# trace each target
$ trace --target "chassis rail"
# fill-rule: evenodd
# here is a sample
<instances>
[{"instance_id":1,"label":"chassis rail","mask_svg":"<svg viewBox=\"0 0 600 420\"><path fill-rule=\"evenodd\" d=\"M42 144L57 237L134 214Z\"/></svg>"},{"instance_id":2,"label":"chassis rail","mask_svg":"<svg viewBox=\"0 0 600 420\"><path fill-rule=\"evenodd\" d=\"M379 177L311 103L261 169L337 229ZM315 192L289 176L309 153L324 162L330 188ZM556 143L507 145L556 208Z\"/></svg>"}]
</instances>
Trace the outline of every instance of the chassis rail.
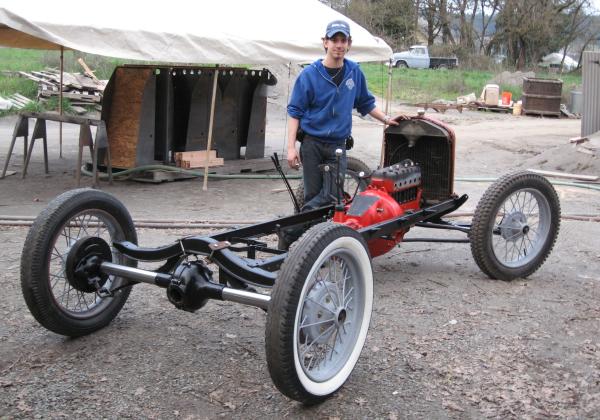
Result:
<instances>
[{"instance_id":1,"label":"chassis rail","mask_svg":"<svg viewBox=\"0 0 600 420\"><path fill-rule=\"evenodd\" d=\"M258 242L253 238L275 233L286 227L312 224L327 220L333 210L333 206L328 206L319 209L209 236L192 236L184 238L168 246L155 248L142 248L130 242L114 242L115 248L124 255L135 260L148 261L159 261L166 260L174 262L189 255L204 255L217 265L223 274L238 281L243 285L250 284L262 287L272 287L275 283L278 270L287 256L287 252L267 247L264 243ZM405 214L396 218L358 230L366 240L386 237L395 232L419 224L424 227L429 227L427 221L434 221L430 227L444 228L445 224L441 221L441 217L457 209L469 198L466 194L429 207ZM102 270L110 274L118 275L137 281L145 282L167 287L173 278L168 273L174 264L167 263L156 272L142 270L119 266L111 263L102 263ZM257 250L273 254L271 257L256 259L255 254ZM224 294L233 299L243 299L227 290ZM237 254L244 251L249 254L246 258ZM243 242L247 246L235 247L235 245ZM455 229L454 225L448 224L448 229ZM463 231L469 228L458 228ZM253 302L256 296L251 296Z\"/></svg>"}]
</instances>

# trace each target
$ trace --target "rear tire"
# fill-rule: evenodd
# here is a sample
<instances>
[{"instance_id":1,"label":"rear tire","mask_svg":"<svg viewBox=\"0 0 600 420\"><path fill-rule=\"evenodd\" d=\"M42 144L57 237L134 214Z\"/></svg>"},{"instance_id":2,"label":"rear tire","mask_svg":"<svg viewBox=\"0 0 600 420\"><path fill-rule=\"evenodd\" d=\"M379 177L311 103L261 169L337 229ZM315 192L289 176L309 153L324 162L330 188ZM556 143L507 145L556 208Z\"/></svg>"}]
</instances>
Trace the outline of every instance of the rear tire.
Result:
<instances>
[{"instance_id":1,"label":"rear tire","mask_svg":"<svg viewBox=\"0 0 600 420\"><path fill-rule=\"evenodd\" d=\"M329 397L344 384L350 375L359 357L366 339L371 316L373 297L373 279L371 262L365 241L359 233L345 226L326 222L313 227L304 234L291 250L282 266L272 292L270 305L267 317L265 342L267 363L272 380L278 389L285 395L304 404L316 404Z\"/></svg>"},{"instance_id":2,"label":"rear tire","mask_svg":"<svg viewBox=\"0 0 600 420\"><path fill-rule=\"evenodd\" d=\"M524 171L503 176L488 188L477 205L472 222L470 237L472 254L479 268L491 278L508 281L520 277L524 278L535 272L544 262L552 250L558 234L560 223L560 203L556 192L548 180L540 175Z\"/></svg>"},{"instance_id":3,"label":"rear tire","mask_svg":"<svg viewBox=\"0 0 600 420\"><path fill-rule=\"evenodd\" d=\"M100 237L111 247L112 261L124 265L135 266L136 262L126 258L112 247L112 242L126 240L137 244L137 237L134 225L130 215L124 205L111 195L101 191L90 189L78 189L64 193L52 200L37 218L30 229L24 244L21 260L21 282L22 292L29 309L37 321L47 329L56 333L73 337L82 336L93 332L107 325L120 311L129 295L131 287L125 287L115 292L112 297L99 297L95 291L83 290L67 278L66 271L68 253L79 240L91 237ZM110 275L104 285L111 289L127 286L127 280Z\"/></svg>"}]
</instances>

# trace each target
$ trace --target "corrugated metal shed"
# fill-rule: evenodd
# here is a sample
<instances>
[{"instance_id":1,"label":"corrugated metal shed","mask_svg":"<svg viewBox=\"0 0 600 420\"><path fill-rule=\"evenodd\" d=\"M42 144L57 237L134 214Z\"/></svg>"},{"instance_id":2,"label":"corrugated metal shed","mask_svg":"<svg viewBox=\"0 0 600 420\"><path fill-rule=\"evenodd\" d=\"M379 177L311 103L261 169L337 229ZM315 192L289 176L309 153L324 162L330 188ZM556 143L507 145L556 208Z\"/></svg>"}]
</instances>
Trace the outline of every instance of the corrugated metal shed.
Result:
<instances>
[{"instance_id":1,"label":"corrugated metal shed","mask_svg":"<svg viewBox=\"0 0 600 420\"><path fill-rule=\"evenodd\" d=\"M590 52L584 52L582 61L583 73L583 106L581 132L581 136L587 136L600 131L600 52Z\"/></svg>"}]
</instances>

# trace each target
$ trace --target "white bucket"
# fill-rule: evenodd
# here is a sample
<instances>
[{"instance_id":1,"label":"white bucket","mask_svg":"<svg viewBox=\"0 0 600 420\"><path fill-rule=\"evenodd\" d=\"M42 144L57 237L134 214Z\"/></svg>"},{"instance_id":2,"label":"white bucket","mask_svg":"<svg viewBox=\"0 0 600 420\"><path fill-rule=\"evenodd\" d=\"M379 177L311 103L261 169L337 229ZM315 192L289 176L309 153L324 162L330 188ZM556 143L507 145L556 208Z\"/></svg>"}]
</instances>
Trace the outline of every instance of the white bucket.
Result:
<instances>
[{"instance_id":1,"label":"white bucket","mask_svg":"<svg viewBox=\"0 0 600 420\"><path fill-rule=\"evenodd\" d=\"M486 105L491 106L498 106L499 102L500 93L499 92L499 85L493 84L487 84L484 88L482 96L484 101Z\"/></svg>"}]
</instances>

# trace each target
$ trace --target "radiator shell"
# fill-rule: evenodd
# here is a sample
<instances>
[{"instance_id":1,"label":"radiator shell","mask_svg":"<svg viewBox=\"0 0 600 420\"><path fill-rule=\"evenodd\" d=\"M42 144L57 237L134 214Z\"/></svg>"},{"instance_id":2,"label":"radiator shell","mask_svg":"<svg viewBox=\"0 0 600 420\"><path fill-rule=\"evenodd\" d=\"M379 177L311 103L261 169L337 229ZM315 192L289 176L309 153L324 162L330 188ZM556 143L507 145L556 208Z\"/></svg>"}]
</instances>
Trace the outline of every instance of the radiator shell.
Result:
<instances>
[{"instance_id":1,"label":"radiator shell","mask_svg":"<svg viewBox=\"0 0 600 420\"><path fill-rule=\"evenodd\" d=\"M414 117L409 120L399 121L399 126L390 126L385 130L383 163L384 167L398 163L408 158L420 166L423 192L422 197L426 203L434 203L442 201L454 196L455 135L452 129L441 122L428 117Z\"/></svg>"}]
</instances>

